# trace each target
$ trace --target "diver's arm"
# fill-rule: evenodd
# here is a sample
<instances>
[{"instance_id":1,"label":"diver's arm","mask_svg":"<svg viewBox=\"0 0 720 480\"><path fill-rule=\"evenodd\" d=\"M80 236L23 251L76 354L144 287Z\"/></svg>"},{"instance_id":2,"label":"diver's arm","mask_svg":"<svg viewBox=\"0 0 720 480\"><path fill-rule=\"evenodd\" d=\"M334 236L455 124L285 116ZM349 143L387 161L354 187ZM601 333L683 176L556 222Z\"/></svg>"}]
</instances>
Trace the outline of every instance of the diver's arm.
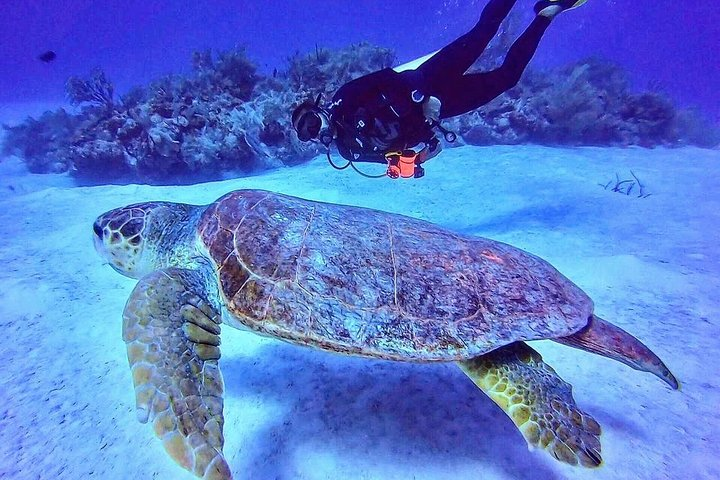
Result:
<instances>
[{"instance_id":1,"label":"diver's arm","mask_svg":"<svg viewBox=\"0 0 720 480\"><path fill-rule=\"evenodd\" d=\"M336 144L340 155L347 160L355 162L387 163L384 155L380 153L376 153L370 154L358 152L353 152L340 138L336 138Z\"/></svg>"}]
</instances>

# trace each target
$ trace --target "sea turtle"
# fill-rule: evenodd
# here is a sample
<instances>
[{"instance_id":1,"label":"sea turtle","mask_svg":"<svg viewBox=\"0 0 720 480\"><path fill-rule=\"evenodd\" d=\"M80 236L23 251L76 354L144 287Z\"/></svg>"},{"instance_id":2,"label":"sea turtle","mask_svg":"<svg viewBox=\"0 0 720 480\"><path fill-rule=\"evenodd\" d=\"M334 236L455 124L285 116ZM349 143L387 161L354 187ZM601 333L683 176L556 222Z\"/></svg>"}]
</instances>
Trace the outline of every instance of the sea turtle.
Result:
<instances>
[{"instance_id":1,"label":"sea turtle","mask_svg":"<svg viewBox=\"0 0 720 480\"><path fill-rule=\"evenodd\" d=\"M316 202L260 190L233 191L207 206L161 202L140 203L106 212L94 222L95 248L122 275L140 279L127 302L123 316L123 332L135 389L137 413L141 422L151 421L167 452L183 467L206 479L230 479L232 474L223 456L223 382L219 367L220 323L299 344L339 353L407 362L454 362L512 419L530 445L544 449L563 462L590 467L601 464L598 422L577 407L569 386L525 341L545 338L615 359L636 369L651 372L676 389L679 384L661 360L633 336L593 314L593 305L588 296L544 260L510 245L483 238L456 234L425 221L363 208Z\"/></svg>"}]
</instances>

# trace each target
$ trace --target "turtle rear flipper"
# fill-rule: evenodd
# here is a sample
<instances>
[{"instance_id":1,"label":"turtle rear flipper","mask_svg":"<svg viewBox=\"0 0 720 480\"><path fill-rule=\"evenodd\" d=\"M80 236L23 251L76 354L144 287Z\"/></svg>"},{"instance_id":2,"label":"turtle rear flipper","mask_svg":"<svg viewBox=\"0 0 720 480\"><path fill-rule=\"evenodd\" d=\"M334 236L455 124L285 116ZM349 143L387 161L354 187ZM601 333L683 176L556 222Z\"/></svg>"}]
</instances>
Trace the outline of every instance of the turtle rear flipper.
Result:
<instances>
[{"instance_id":1,"label":"turtle rear flipper","mask_svg":"<svg viewBox=\"0 0 720 480\"><path fill-rule=\"evenodd\" d=\"M676 390L680 388L679 382L660 358L639 340L627 332L595 315L591 315L586 326L575 334L563 337L553 338L556 342L577 348L616 360L637 370L652 373Z\"/></svg>"},{"instance_id":2,"label":"turtle rear flipper","mask_svg":"<svg viewBox=\"0 0 720 480\"><path fill-rule=\"evenodd\" d=\"M202 272L193 270L170 268L152 273L141 279L133 291L126 305L123 316L123 339L126 343L135 390L138 419L143 423L151 421L166 450L177 463L203 479L226 480L233 478L223 454L223 380L218 366L220 337L220 316L217 308L212 306L204 287L206 283Z\"/></svg>"},{"instance_id":3,"label":"turtle rear flipper","mask_svg":"<svg viewBox=\"0 0 720 480\"><path fill-rule=\"evenodd\" d=\"M557 459L569 464L595 468L601 464L600 426L592 417L578 408L572 395L572 387L558 376L556 372L542 360L541 355L523 342L517 342L499 348L483 355L458 363L461 368L481 390L487 394L514 422L530 446L545 449Z\"/></svg>"}]
</instances>

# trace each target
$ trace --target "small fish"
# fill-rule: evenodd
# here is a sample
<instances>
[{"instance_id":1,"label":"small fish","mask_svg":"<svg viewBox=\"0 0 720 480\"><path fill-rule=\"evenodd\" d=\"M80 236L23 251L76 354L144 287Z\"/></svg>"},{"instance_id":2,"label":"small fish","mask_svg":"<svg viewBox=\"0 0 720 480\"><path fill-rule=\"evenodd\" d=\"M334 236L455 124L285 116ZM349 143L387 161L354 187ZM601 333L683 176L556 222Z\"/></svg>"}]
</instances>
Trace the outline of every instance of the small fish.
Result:
<instances>
[{"instance_id":1,"label":"small fish","mask_svg":"<svg viewBox=\"0 0 720 480\"><path fill-rule=\"evenodd\" d=\"M53 51L49 50L45 52L38 56L38 59L43 62L47 63L51 62L56 59L56 53Z\"/></svg>"}]
</instances>

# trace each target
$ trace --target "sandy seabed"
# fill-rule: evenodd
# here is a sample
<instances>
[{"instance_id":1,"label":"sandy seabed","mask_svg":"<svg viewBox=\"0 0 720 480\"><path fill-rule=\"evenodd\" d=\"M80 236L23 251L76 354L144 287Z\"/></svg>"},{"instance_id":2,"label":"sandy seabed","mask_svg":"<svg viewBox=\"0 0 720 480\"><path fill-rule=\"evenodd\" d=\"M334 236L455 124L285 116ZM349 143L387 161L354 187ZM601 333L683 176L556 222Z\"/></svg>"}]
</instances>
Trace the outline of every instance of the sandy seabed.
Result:
<instances>
[{"instance_id":1,"label":"sandy seabed","mask_svg":"<svg viewBox=\"0 0 720 480\"><path fill-rule=\"evenodd\" d=\"M463 234L479 235L510 243L543 257L591 295L598 314L634 334L661 356L682 383L682 391L672 391L656 378L607 359L547 341L532 343L565 380L573 384L576 402L602 424L604 466L594 471L565 466L541 451L529 452L521 435L506 416L453 365L414 365L345 357L290 345L224 327L221 366L225 380L225 453L236 479L720 479L720 395L718 385L720 338L720 152L690 148L675 149L516 147L464 147L448 150L428 164L426 177L416 181L368 180L349 171L335 172L320 157L302 166L278 170L252 177L181 187L119 186L75 187L68 176L31 175L13 158L0 162L0 323L4 364L0 378L0 477L15 479L193 479L168 458L149 426L136 421L133 391L121 334L121 312L135 282L110 270L92 250L92 222L98 214L118 206L151 199L207 204L232 189L258 188L324 201L370 207L426 219ZM598 184L631 177L631 171L643 182L647 198L611 192Z\"/></svg>"}]
</instances>

